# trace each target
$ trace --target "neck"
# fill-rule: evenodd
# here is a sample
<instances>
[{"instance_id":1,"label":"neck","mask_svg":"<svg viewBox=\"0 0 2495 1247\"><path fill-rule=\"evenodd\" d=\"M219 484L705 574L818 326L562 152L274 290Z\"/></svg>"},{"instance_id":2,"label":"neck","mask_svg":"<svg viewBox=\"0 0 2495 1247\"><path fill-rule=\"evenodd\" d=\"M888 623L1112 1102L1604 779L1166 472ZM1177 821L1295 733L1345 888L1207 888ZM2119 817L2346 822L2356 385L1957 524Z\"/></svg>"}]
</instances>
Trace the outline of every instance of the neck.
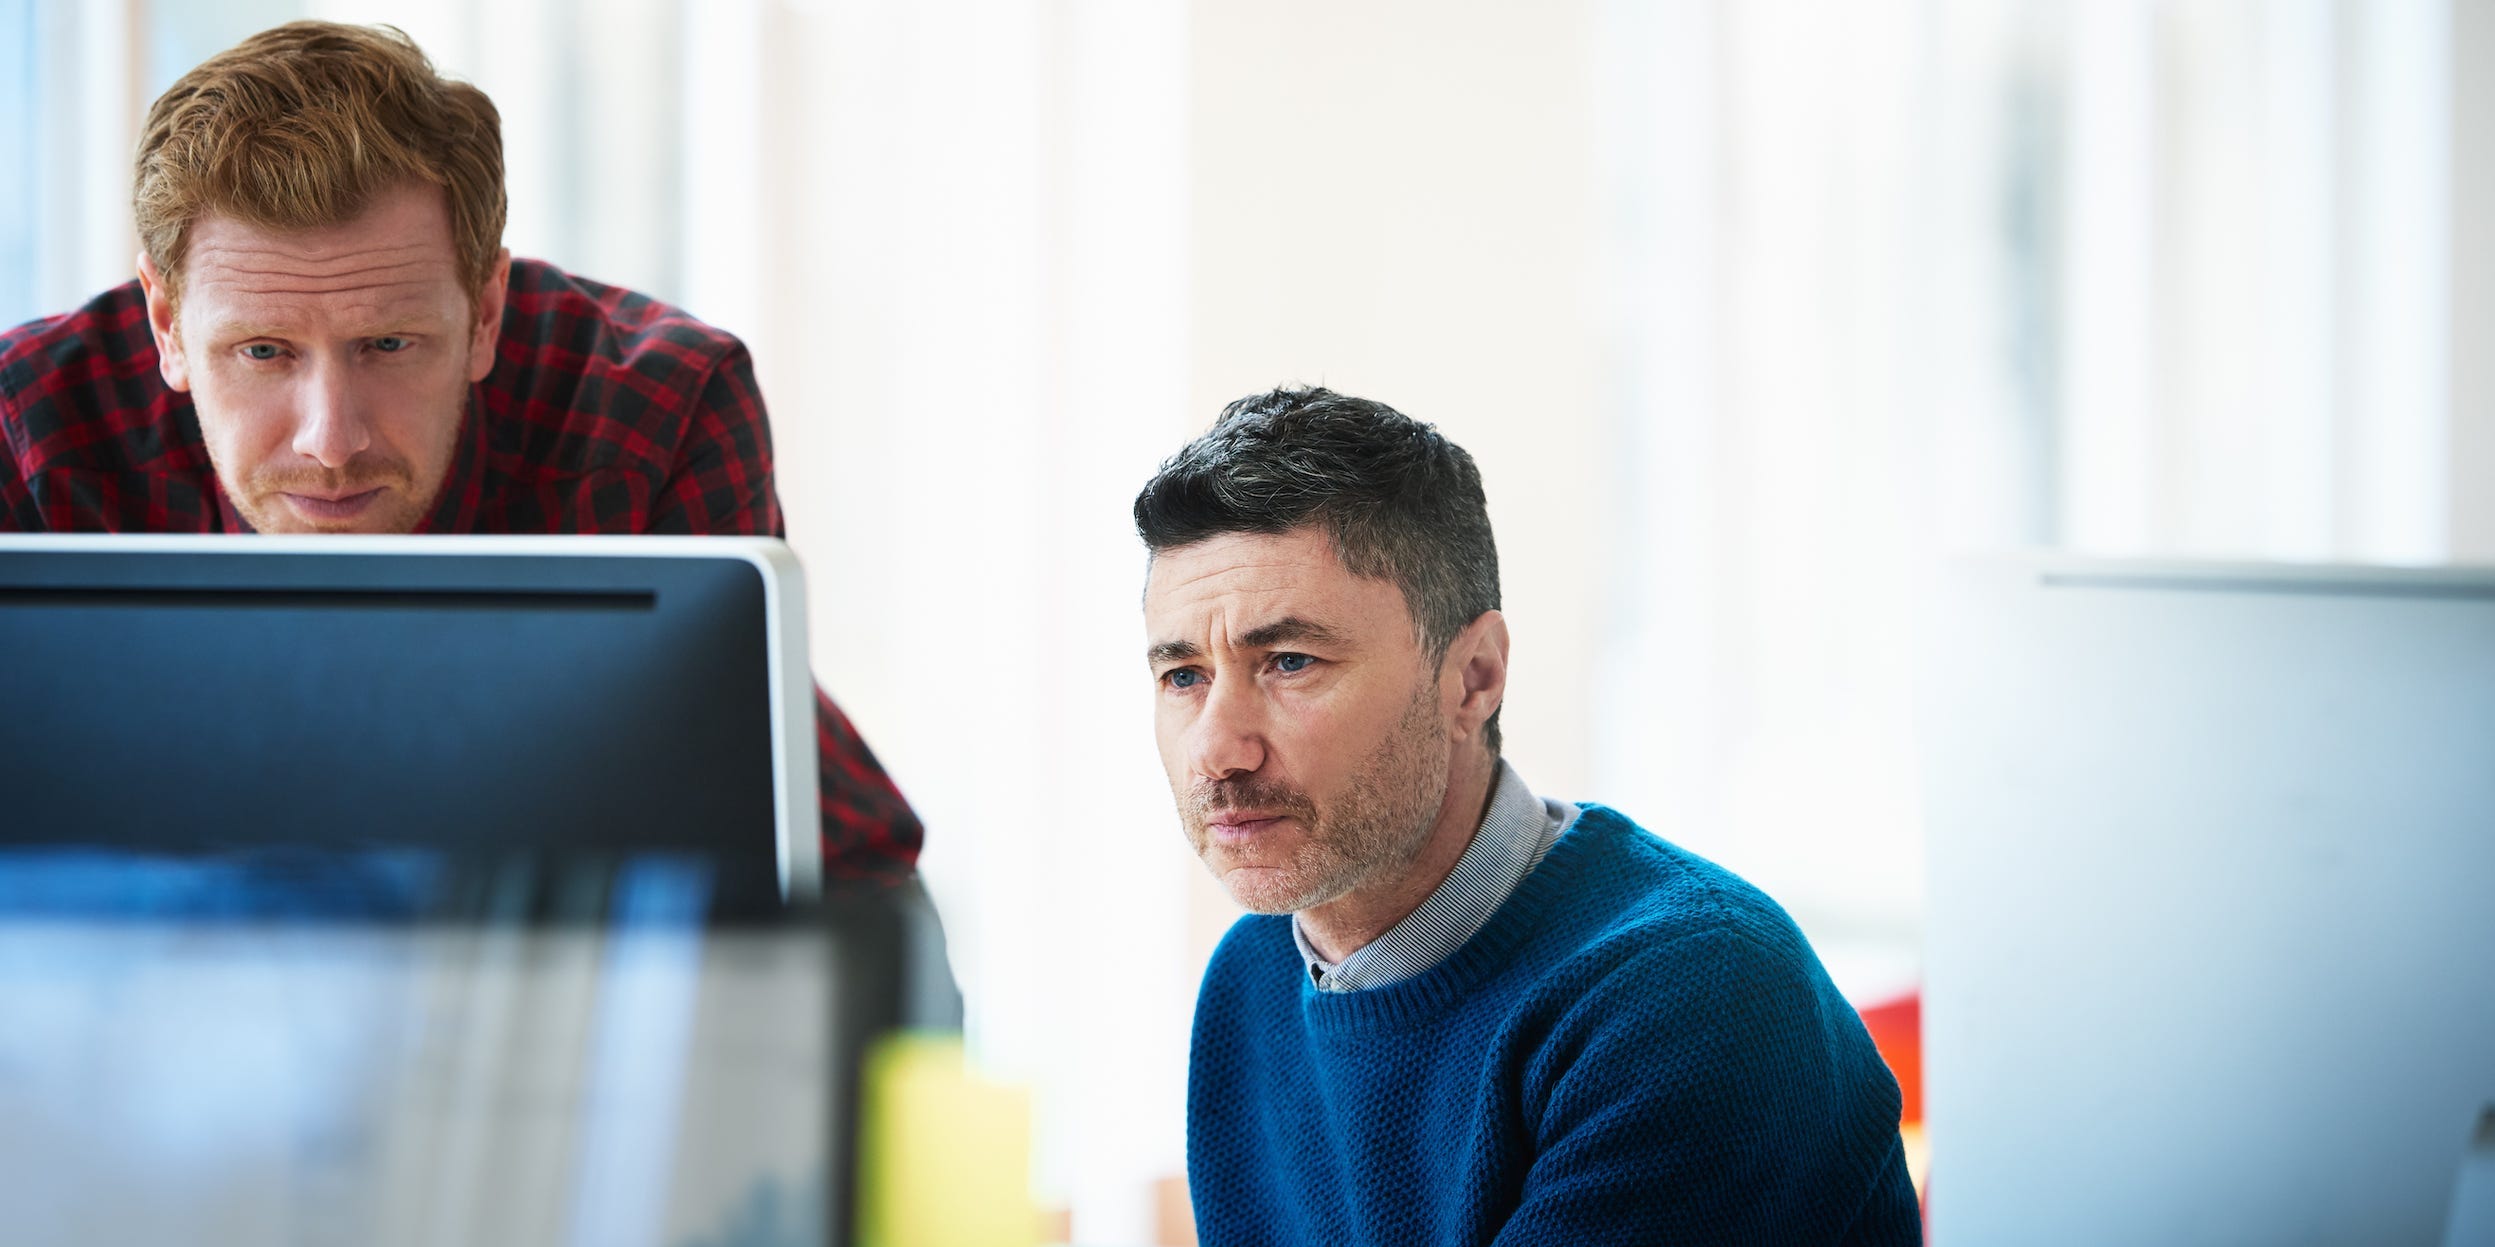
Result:
<instances>
[{"instance_id":1,"label":"neck","mask_svg":"<svg viewBox=\"0 0 2495 1247\"><path fill-rule=\"evenodd\" d=\"M1436 891L1456 865L1485 818L1499 762L1484 748L1459 748L1450 762L1450 781L1432 827L1417 853L1399 869L1386 872L1339 898L1298 912L1297 920L1313 948L1328 961L1337 963L1392 929Z\"/></svg>"}]
</instances>

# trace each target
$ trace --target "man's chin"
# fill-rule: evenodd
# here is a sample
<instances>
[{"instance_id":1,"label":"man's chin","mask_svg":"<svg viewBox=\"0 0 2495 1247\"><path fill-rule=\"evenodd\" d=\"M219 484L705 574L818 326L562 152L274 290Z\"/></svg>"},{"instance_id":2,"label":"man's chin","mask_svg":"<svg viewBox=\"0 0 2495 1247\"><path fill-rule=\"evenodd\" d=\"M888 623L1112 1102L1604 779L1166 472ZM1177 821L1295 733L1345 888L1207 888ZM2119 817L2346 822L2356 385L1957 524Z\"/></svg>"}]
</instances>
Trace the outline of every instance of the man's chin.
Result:
<instances>
[{"instance_id":1,"label":"man's chin","mask_svg":"<svg viewBox=\"0 0 2495 1247\"><path fill-rule=\"evenodd\" d=\"M421 518L422 508L408 505L407 494L394 487L378 487L366 493L335 499L276 492L260 494L249 507L237 507L255 531L265 535L397 535L412 532Z\"/></svg>"},{"instance_id":2,"label":"man's chin","mask_svg":"<svg viewBox=\"0 0 2495 1247\"><path fill-rule=\"evenodd\" d=\"M1217 877L1234 902L1250 913L1273 915L1297 913L1339 898L1350 890L1329 879L1312 879L1306 870L1284 866L1233 866L1226 870L1216 869Z\"/></svg>"}]
</instances>

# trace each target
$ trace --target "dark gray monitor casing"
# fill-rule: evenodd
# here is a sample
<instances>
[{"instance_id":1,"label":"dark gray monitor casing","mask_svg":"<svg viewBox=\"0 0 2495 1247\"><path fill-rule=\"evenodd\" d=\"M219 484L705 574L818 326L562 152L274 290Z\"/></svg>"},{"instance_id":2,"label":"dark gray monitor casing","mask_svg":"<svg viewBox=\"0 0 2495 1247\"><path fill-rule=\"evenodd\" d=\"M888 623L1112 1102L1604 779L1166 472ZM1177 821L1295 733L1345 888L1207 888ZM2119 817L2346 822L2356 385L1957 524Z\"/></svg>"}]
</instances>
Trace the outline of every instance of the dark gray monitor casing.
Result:
<instances>
[{"instance_id":1,"label":"dark gray monitor casing","mask_svg":"<svg viewBox=\"0 0 2495 1247\"><path fill-rule=\"evenodd\" d=\"M680 848L769 869L787 900L821 891L817 744L801 570L785 543L766 538L0 535L0 844L219 850L279 843L470 850L608 847L625 854Z\"/></svg>"}]
</instances>

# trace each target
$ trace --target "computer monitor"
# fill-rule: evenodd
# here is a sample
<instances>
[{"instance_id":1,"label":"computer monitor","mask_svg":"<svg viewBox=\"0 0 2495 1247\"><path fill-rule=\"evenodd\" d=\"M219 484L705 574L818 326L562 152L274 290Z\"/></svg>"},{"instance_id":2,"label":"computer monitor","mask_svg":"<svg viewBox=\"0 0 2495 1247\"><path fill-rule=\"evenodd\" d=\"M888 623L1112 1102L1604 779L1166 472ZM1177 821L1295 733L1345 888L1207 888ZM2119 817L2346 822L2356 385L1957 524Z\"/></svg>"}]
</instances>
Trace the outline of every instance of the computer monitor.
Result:
<instances>
[{"instance_id":1,"label":"computer monitor","mask_svg":"<svg viewBox=\"0 0 2495 1247\"><path fill-rule=\"evenodd\" d=\"M35 536L0 536L0 844L225 848L300 843L486 851L592 846L614 852L693 851L798 898L820 886L820 852L813 689L806 658L803 587L793 555L777 540L716 538Z\"/></svg>"},{"instance_id":2,"label":"computer monitor","mask_svg":"<svg viewBox=\"0 0 2495 1247\"><path fill-rule=\"evenodd\" d=\"M1925 1073L1932 1241L1938 1244L2495 1244L2495 951L2495 570L2146 564L2040 557L1969 562L1946 575L1924 711L1928 769Z\"/></svg>"},{"instance_id":3,"label":"computer monitor","mask_svg":"<svg viewBox=\"0 0 2495 1247\"><path fill-rule=\"evenodd\" d=\"M716 864L698 856L527 851L494 858L428 852L268 849L173 853L3 847L0 866L0 1240L58 1245L352 1243L383 1247L751 1247L852 1242L862 1069L872 1042L909 1019L914 976L942 972L922 958L923 893L858 885L797 905L739 902L716 892Z\"/></svg>"}]
</instances>

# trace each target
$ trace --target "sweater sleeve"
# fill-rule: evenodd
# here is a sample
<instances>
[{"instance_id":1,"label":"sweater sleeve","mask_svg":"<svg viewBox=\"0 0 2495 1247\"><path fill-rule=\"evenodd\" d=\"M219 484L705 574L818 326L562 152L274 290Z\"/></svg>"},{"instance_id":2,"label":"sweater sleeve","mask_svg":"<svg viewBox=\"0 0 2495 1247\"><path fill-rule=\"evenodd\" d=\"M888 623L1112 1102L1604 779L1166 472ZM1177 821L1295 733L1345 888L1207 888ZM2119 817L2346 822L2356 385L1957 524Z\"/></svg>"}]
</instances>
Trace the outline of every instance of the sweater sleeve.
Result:
<instances>
[{"instance_id":1,"label":"sweater sleeve","mask_svg":"<svg viewBox=\"0 0 2495 1247\"><path fill-rule=\"evenodd\" d=\"M1917 1244L1922 1235L1897 1133L1899 1092L1852 1009L1837 994L1799 939L1717 926L1658 945L1620 963L1560 1018L1527 1072L1526 1124L1535 1149L1518 1208L1495 1239L1503 1247L1549 1244Z\"/></svg>"}]
</instances>

